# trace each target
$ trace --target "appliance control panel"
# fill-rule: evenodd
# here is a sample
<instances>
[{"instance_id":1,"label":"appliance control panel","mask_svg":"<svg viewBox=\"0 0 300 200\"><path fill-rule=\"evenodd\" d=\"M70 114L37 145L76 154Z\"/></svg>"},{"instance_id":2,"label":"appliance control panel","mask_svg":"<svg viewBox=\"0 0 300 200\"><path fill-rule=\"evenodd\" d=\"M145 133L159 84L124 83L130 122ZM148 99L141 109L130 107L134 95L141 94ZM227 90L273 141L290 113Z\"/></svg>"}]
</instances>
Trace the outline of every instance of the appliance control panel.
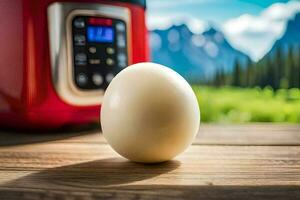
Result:
<instances>
[{"instance_id":1,"label":"appliance control panel","mask_svg":"<svg viewBox=\"0 0 300 200\"><path fill-rule=\"evenodd\" d=\"M81 90L98 90L100 89L105 90L108 85L117 73L128 65L128 43L126 23L122 20L102 17L78 15L73 17L71 21L72 25L71 31L72 45L73 75L73 80L76 87Z\"/></svg>"}]
</instances>

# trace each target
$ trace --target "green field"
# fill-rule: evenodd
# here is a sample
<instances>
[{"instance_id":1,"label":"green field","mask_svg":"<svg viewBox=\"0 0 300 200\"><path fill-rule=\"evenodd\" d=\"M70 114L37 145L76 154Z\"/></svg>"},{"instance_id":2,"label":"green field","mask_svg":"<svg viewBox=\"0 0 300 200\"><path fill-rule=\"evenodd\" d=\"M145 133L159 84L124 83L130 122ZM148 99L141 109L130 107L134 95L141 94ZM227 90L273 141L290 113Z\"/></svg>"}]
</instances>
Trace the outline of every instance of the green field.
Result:
<instances>
[{"instance_id":1,"label":"green field","mask_svg":"<svg viewBox=\"0 0 300 200\"><path fill-rule=\"evenodd\" d=\"M201 121L211 123L236 123L259 122L273 122L300 123L300 89L282 89L274 91L270 88L266 88L262 89L258 88L244 89L246 88L225 87L215 88L216 87L192 86L198 99L201 111Z\"/></svg>"}]
</instances>

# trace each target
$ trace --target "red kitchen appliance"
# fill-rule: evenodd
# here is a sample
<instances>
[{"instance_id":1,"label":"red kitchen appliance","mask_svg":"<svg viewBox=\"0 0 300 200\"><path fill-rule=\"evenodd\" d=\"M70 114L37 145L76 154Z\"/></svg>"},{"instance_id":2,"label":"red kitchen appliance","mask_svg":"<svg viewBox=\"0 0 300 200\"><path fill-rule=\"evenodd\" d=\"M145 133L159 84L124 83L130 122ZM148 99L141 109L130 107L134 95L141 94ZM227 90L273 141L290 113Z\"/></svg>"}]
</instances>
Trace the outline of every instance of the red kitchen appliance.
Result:
<instances>
[{"instance_id":1,"label":"red kitchen appliance","mask_svg":"<svg viewBox=\"0 0 300 200\"><path fill-rule=\"evenodd\" d=\"M57 128L65 126L83 125L99 121L101 101L106 87L114 76L125 67L131 64L148 60L147 30L145 24L145 1L140 0L8 0L0 0L0 7L0 99L0 128L35 129L48 128Z\"/></svg>"}]
</instances>

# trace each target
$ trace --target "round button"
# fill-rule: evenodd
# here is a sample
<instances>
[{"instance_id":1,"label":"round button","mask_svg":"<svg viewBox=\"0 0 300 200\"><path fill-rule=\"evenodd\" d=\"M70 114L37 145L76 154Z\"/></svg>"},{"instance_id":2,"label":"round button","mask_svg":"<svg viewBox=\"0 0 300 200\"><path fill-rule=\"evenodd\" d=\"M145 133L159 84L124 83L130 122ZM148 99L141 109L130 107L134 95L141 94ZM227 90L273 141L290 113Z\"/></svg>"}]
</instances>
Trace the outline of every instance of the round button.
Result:
<instances>
[{"instance_id":1,"label":"round button","mask_svg":"<svg viewBox=\"0 0 300 200\"><path fill-rule=\"evenodd\" d=\"M82 86L86 85L88 81L88 78L85 74L81 73L77 75L76 80L79 85Z\"/></svg>"},{"instance_id":2,"label":"round button","mask_svg":"<svg viewBox=\"0 0 300 200\"><path fill-rule=\"evenodd\" d=\"M114 60L110 58L107 58L106 60L106 64L110 66L114 64Z\"/></svg>"},{"instance_id":3,"label":"round button","mask_svg":"<svg viewBox=\"0 0 300 200\"><path fill-rule=\"evenodd\" d=\"M106 75L106 79L107 83L110 83L115 76L114 74L110 73Z\"/></svg>"},{"instance_id":4,"label":"round button","mask_svg":"<svg viewBox=\"0 0 300 200\"><path fill-rule=\"evenodd\" d=\"M92 78L93 82L96 86L100 86L103 82L103 77L99 74L93 74Z\"/></svg>"},{"instance_id":5,"label":"round button","mask_svg":"<svg viewBox=\"0 0 300 200\"><path fill-rule=\"evenodd\" d=\"M106 52L111 55L112 54L116 53L115 52L115 49L111 47L107 47L109 48L106 48Z\"/></svg>"}]
</instances>

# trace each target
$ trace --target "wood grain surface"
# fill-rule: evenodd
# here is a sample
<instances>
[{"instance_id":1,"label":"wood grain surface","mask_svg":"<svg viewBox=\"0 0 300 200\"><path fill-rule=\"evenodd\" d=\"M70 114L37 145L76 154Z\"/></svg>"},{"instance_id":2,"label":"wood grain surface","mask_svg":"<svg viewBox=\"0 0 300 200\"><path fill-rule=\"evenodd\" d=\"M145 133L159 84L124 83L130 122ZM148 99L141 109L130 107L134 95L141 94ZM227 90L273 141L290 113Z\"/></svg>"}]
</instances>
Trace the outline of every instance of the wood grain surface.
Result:
<instances>
[{"instance_id":1,"label":"wood grain surface","mask_svg":"<svg viewBox=\"0 0 300 200\"><path fill-rule=\"evenodd\" d=\"M4 131L0 133L0 200L31 199L127 199L276 199L300 199L300 151L299 140L300 130L299 126L281 125L261 125L221 126L206 125L201 127L200 133L194 144L183 153L171 161L159 164L146 165L130 162L122 158L108 146L99 131L95 130L90 131L84 130L78 132L46 133L39 132L33 133L20 133Z\"/></svg>"}]
</instances>

